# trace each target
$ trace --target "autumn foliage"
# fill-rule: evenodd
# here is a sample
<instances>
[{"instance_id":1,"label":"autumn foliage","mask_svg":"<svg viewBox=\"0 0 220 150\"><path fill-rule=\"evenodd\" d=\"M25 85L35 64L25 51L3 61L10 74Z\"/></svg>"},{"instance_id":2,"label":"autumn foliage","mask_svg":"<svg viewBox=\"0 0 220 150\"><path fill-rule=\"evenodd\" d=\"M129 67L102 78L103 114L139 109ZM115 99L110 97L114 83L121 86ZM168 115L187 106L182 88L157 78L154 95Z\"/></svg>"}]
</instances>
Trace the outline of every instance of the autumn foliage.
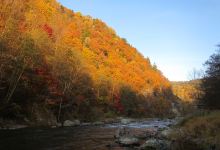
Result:
<instances>
[{"instance_id":1,"label":"autumn foliage","mask_svg":"<svg viewBox=\"0 0 220 150\"><path fill-rule=\"evenodd\" d=\"M17 111L24 115L30 115L30 111L34 112L35 106L40 104L43 108L51 110L55 114L64 118L68 116L74 117L78 117L83 114L97 115L101 112L112 112L131 116L137 113L145 115L154 114L150 109L150 103L159 98L163 103L157 105L164 105L167 107L161 107L161 114L170 112L171 101L165 99L172 99L172 93L170 93L170 83L157 68L153 67L149 59L142 55L125 40L119 37L114 30L109 27L99 19L94 19L89 16L84 16L78 12L74 12L62 6L54 0L4 0L0 2L0 42L1 54L0 58L1 64L0 88L1 92L0 95L3 100L4 106L1 110L4 111L12 103L20 107ZM29 95L24 94L18 98L18 90L29 91ZM126 102L128 95L133 97ZM26 48L22 47L22 43L26 43ZM38 86L38 90L33 90L33 87ZM33 79L37 81L33 82L28 82ZM34 99L29 102L28 99ZM15 101L19 99L19 103ZM25 103L26 107L22 107Z\"/></svg>"}]
</instances>

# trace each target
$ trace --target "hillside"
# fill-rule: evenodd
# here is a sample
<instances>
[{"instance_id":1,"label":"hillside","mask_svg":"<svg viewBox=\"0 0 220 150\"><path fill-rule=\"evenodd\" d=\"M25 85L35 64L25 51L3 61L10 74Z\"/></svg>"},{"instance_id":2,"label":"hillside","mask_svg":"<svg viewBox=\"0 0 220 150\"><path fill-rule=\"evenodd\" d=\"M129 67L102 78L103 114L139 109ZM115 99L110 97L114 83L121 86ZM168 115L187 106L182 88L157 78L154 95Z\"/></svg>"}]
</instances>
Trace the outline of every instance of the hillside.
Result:
<instances>
[{"instance_id":1,"label":"hillside","mask_svg":"<svg viewBox=\"0 0 220 150\"><path fill-rule=\"evenodd\" d=\"M201 80L190 80L192 81L178 82L172 82L172 89L174 94L183 101L186 102L193 102L198 99L199 95L201 92L200 88Z\"/></svg>"},{"instance_id":2,"label":"hillside","mask_svg":"<svg viewBox=\"0 0 220 150\"><path fill-rule=\"evenodd\" d=\"M0 96L2 105L0 109L2 118L28 118L37 121L53 117L60 121L66 118L79 118L87 120L93 120L99 117L111 117L119 114L128 116L153 115L163 116L171 113L171 101L167 100L173 97L170 83L157 68L153 67L148 58L144 58L137 50L116 34L114 30L109 27L102 21L65 8L54 0L4 0L0 2L0 48L1 52L0 59L1 64L0 69Z\"/></svg>"}]
</instances>

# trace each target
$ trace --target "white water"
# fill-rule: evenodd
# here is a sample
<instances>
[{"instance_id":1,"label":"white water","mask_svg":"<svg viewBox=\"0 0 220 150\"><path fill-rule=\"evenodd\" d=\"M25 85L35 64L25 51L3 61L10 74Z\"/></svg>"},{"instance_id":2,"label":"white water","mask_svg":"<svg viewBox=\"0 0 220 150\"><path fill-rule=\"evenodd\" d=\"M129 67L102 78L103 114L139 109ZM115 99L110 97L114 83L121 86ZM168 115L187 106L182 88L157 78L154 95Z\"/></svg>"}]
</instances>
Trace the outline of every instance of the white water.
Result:
<instances>
[{"instance_id":1,"label":"white water","mask_svg":"<svg viewBox=\"0 0 220 150\"><path fill-rule=\"evenodd\" d=\"M176 122L176 120L167 119L163 120L153 119L152 120L140 121L136 121L125 124L120 123L110 124L105 125L104 127L109 128L118 128L122 127L131 128L156 128L161 129L168 128L170 126L175 124Z\"/></svg>"}]
</instances>

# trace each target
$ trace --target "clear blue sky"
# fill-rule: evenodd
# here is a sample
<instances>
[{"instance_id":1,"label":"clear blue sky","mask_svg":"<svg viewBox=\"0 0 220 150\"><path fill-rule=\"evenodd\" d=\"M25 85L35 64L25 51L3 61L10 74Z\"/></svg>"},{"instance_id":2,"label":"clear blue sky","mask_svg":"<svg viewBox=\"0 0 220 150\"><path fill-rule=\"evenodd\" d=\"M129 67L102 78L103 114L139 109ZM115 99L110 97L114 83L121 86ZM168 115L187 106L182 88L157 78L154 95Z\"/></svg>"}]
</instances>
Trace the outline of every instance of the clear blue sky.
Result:
<instances>
[{"instance_id":1,"label":"clear blue sky","mask_svg":"<svg viewBox=\"0 0 220 150\"><path fill-rule=\"evenodd\" d=\"M183 80L188 80L188 73L194 68L199 69L203 67L203 64L216 49L216 45L220 43L220 0L58 0L60 3L76 12L79 11L84 15L89 15L95 18L98 18L102 20L115 30L120 37L126 38L129 43L138 49L145 57L149 57L152 63L156 63L158 67L168 79L172 81Z\"/></svg>"}]
</instances>

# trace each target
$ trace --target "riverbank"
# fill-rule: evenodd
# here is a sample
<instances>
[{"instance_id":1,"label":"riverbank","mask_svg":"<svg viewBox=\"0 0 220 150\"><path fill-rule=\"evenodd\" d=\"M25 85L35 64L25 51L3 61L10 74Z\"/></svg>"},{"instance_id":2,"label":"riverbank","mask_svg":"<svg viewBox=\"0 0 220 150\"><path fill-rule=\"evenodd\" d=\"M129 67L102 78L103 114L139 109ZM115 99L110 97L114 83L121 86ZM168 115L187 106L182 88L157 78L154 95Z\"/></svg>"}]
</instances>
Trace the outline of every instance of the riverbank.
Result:
<instances>
[{"instance_id":1,"label":"riverbank","mask_svg":"<svg viewBox=\"0 0 220 150\"><path fill-rule=\"evenodd\" d=\"M199 111L193 114L186 117L177 125L175 127L173 131L171 136L174 141L175 139L175 149L180 150L220 150L220 111L208 111L202 110L204 111Z\"/></svg>"}]
</instances>

